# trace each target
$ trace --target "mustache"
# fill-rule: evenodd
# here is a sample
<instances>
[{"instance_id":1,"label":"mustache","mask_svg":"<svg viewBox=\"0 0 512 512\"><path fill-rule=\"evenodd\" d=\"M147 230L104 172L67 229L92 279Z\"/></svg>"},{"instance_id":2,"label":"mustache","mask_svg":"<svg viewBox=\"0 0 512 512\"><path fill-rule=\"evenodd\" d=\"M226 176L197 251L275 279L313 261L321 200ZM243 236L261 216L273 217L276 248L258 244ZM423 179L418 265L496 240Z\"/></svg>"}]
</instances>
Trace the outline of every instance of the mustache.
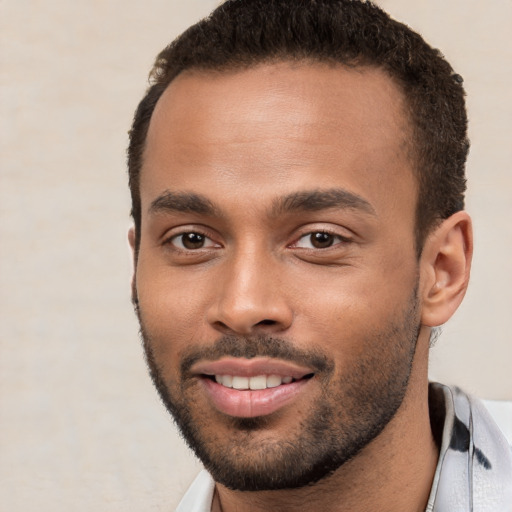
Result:
<instances>
[{"instance_id":1,"label":"mustache","mask_svg":"<svg viewBox=\"0 0 512 512\"><path fill-rule=\"evenodd\" d=\"M200 347L191 347L182 355L180 366L182 375L190 374L191 367L197 362L203 360L217 360L223 357L230 357L251 359L257 357L269 357L288 361L311 368L316 373L331 373L334 368L334 362L322 353L316 350L303 350L296 347L293 343L284 339L263 334L252 336L225 335L220 338L212 345Z\"/></svg>"}]
</instances>

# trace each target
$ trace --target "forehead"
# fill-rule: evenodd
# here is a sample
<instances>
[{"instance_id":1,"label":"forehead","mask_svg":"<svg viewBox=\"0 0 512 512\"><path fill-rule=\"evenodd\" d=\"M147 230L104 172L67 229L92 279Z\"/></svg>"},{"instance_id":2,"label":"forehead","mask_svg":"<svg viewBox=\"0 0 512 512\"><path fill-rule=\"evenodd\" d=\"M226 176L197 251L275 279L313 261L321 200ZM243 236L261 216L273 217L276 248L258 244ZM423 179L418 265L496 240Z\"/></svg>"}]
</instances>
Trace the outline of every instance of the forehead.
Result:
<instances>
[{"instance_id":1,"label":"forehead","mask_svg":"<svg viewBox=\"0 0 512 512\"><path fill-rule=\"evenodd\" d=\"M371 67L348 68L338 65L281 62L261 65L249 69L226 72L187 71L178 76L169 86L157 104L148 131L141 178L142 208L165 189L189 190L216 195L214 201L238 190L248 195L252 190L259 201L292 189L315 185L319 188L341 186L372 201L386 188L389 195L405 194L409 203L415 199L415 185L408 156L409 130L403 93L383 70Z\"/></svg>"}]
</instances>

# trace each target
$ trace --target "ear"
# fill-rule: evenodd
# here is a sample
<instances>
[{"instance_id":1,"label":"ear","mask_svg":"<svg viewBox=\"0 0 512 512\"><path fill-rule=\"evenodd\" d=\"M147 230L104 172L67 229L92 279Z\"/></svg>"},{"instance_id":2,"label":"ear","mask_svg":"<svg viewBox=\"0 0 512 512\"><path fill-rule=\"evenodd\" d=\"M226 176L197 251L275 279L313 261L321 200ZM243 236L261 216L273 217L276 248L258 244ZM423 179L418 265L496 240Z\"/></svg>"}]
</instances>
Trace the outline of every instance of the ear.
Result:
<instances>
[{"instance_id":1,"label":"ear","mask_svg":"<svg viewBox=\"0 0 512 512\"><path fill-rule=\"evenodd\" d=\"M135 253L135 246L136 240L135 227L133 226L131 226L128 232L128 240L132 251L132 255L136 254Z\"/></svg>"},{"instance_id":2,"label":"ear","mask_svg":"<svg viewBox=\"0 0 512 512\"><path fill-rule=\"evenodd\" d=\"M453 315L459 306L464 296L468 286L473 248L473 239L471 219L466 211L460 211L443 221L428 237L424 245L420 261L422 308L422 324L431 327L442 325Z\"/></svg>"},{"instance_id":3,"label":"ear","mask_svg":"<svg viewBox=\"0 0 512 512\"><path fill-rule=\"evenodd\" d=\"M130 247L132 252L133 266L133 271L131 283L132 295L132 301L137 308L137 304L136 281L135 283L136 278L137 256L136 240L136 236L135 227L131 226L128 232L128 239Z\"/></svg>"}]
</instances>

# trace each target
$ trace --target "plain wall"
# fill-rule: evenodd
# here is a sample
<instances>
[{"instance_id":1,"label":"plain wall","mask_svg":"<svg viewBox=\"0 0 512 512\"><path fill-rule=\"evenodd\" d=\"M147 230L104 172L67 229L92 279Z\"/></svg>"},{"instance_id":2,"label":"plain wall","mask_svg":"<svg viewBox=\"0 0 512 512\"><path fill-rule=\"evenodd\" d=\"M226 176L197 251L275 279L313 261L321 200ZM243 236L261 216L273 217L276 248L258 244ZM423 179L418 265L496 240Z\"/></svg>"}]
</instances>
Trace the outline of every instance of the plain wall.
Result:
<instances>
[{"instance_id":1,"label":"plain wall","mask_svg":"<svg viewBox=\"0 0 512 512\"><path fill-rule=\"evenodd\" d=\"M147 84L147 74L157 52L186 27L209 12L215 0L148 0L144 1L98 0L5 0L0 5L0 509L12 511L172 511L199 466L178 437L147 376L129 296L131 265L126 239L130 209L125 167L127 133L135 107ZM459 385L484 398L512 400L510 322L512 299L512 180L510 171L512 148L510 139L512 47L508 43L512 14L512 3L505 0L380 0L385 9L423 34L430 43L441 48L458 73L464 77L467 91L472 147L468 168L468 208L475 221L476 249L472 282L465 302L432 351L431 377Z\"/></svg>"}]
</instances>

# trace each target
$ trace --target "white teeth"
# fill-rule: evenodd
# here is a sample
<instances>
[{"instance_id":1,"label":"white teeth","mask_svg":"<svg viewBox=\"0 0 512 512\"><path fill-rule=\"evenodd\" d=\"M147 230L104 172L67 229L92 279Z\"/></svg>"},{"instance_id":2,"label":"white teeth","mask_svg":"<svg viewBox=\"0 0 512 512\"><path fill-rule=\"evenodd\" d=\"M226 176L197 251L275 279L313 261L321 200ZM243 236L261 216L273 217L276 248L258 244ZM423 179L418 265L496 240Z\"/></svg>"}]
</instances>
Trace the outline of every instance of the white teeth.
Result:
<instances>
[{"instance_id":1,"label":"white teeth","mask_svg":"<svg viewBox=\"0 0 512 512\"><path fill-rule=\"evenodd\" d=\"M225 375L221 376L222 381L222 385L229 388L233 387L233 377L230 375ZM217 379L217 376L216 377Z\"/></svg>"},{"instance_id":2,"label":"white teeth","mask_svg":"<svg viewBox=\"0 0 512 512\"><path fill-rule=\"evenodd\" d=\"M241 390L245 390L249 389L249 378L247 377L237 376L233 376L232 381L232 387L235 389Z\"/></svg>"},{"instance_id":3,"label":"white teeth","mask_svg":"<svg viewBox=\"0 0 512 512\"><path fill-rule=\"evenodd\" d=\"M267 385L266 380L267 380L265 375L261 375L259 376L255 376L250 378L249 382L249 386L251 390L257 390L266 389Z\"/></svg>"},{"instance_id":4,"label":"white teeth","mask_svg":"<svg viewBox=\"0 0 512 512\"><path fill-rule=\"evenodd\" d=\"M223 386L240 390L263 390L263 389L276 387L282 384L290 384L294 379L290 376L283 377L276 375L262 375L250 377L226 375L215 375L215 381Z\"/></svg>"},{"instance_id":5,"label":"white teeth","mask_svg":"<svg viewBox=\"0 0 512 512\"><path fill-rule=\"evenodd\" d=\"M282 384L282 378L279 376L275 375L271 375L267 377L267 382L266 384L268 388L276 387Z\"/></svg>"}]
</instances>

